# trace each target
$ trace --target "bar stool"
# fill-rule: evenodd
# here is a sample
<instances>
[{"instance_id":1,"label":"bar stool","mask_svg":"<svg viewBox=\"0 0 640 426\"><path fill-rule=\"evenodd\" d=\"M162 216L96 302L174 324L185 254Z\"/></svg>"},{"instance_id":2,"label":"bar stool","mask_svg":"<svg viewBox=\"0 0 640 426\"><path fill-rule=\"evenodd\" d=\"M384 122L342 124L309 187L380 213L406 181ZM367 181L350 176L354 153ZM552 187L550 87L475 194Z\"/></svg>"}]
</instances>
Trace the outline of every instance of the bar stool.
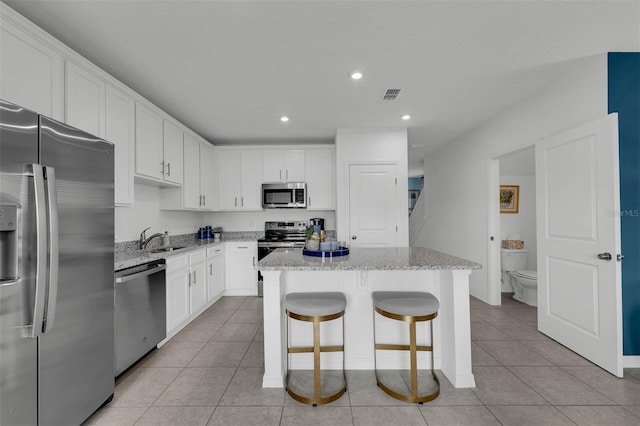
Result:
<instances>
[{"instance_id":1,"label":"bar stool","mask_svg":"<svg viewBox=\"0 0 640 426\"><path fill-rule=\"evenodd\" d=\"M434 370L433 339L433 320L437 317L439 306L439 300L430 293L422 292L400 292L390 291L388 292L373 292L372 296L374 308L374 357L376 380L379 387L391 396L405 402L421 404L435 399L440 394L440 385L439 380ZM379 378L377 367L377 350L402 350L410 352L411 395L407 395L395 391L386 386ZM380 344L376 342L375 320L375 312L385 317L409 323L409 345L387 344ZM418 378L417 351L431 351L431 373L436 385L436 391L425 395L418 395ZM416 322L430 321L431 345L416 345Z\"/></svg>"},{"instance_id":2,"label":"bar stool","mask_svg":"<svg viewBox=\"0 0 640 426\"><path fill-rule=\"evenodd\" d=\"M346 305L346 298L343 293L335 292L325 292L321 293L289 293L285 299L285 306L287 318L287 372L286 385L288 394L297 401L315 406L329 403L337 399L346 392L346 379L344 367L344 316ZM298 394L292 390L290 386L289 354L296 353L310 353L314 353L314 388L313 397L309 397ZM321 391L320 356L321 352L339 352L343 351L343 366L342 370L344 382L336 393L322 397ZM313 346L307 347L291 347L288 329L289 325L289 318L313 323ZM342 317L342 345L336 346L321 346L320 339L320 323L337 319Z\"/></svg>"}]
</instances>

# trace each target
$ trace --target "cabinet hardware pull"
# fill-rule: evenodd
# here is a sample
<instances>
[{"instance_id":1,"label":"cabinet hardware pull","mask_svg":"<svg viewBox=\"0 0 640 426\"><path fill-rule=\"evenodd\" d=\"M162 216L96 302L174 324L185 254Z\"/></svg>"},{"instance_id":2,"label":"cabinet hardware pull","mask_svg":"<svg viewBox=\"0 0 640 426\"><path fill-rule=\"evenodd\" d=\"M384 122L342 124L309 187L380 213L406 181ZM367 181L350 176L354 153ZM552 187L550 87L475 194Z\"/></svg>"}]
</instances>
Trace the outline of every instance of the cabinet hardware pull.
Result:
<instances>
[{"instance_id":1,"label":"cabinet hardware pull","mask_svg":"<svg viewBox=\"0 0 640 426\"><path fill-rule=\"evenodd\" d=\"M241 207L245 206L244 205L243 201L243 197L241 197Z\"/></svg>"},{"instance_id":2,"label":"cabinet hardware pull","mask_svg":"<svg viewBox=\"0 0 640 426\"><path fill-rule=\"evenodd\" d=\"M280 169L279 172L279 179L282 180L282 169Z\"/></svg>"},{"instance_id":3,"label":"cabinet hardware pull","mask_svg":"<svg viewBox=\"0 0 640 426\"><path fill-rule=\"evenodd\" d=\"M209 267L209 273L211 276L213 271L212 270L212 264L210 264Z\"/></svg>"},{"instance_id":4,"label":"cabinet hardware pull","mask_svg":"<svg viewBox=\"0 0 640 426\"><path fill-rule=\"evenodd\" d=\"M308 205L310 208L311 204L311 198L309 195L308 200Z\"/></svg>"},{"instance_id":5,"label":"cabinet hardware pull","mask_svg":"<svg viewBox=\"0 0 640 426\"><path fill-rule=\"evenodd\" d=\"M165 162L163 161L159 164L161 164L161 175L164 175L165 173Z\"/></svg>"},{"instance_id":6,"label":"cabinet hardware pull","mask_svg":"<svg viewBox=\"0 0 640 426\"><path fill-rule=\"evenodd\" d=\"M288 182L288 169L286 169L286 179Z\"/></svg>"},{"instance_id":7,"label":"cabinet hardware pull","mask_svg":"<svg viewBox=\"0 0 640 426\"><path fill-rule=\"evenodd\" d=\"M193 273L194 277L193 282L195 286L197 283L197 271L194 271Z\"/></svg>"},{"instance_id":8,"label":"cabinet hardware pull","mask_svg":"<svg viewBox=\"0 0 640 426\"><path fill-rule=\"evenodd\" d=\"M188 277L188 286L190 287L192 284L192 276L191 272L189 272Z\"/></svg>"},{"instance_id":9,"label":"cabinet hardware pull","mask_svg":"<svg viewBox=\"0 0 640 426\"><path fill-rule=\"evenodd\" d=\"M235 197L235 207L237 207L237 197Z\"/></svg>"},{"instance_id":10,"label":"cabinet hardware pull","mask_svg":"<svg viewBox=\"0 0 640 426\"><path fill-rule=\"evenodd\" d=\"M171 176L170 169L170 162L168 162L167 165L167 175L170 176Z\"/></svg>"},{"instance_id":11,"label":"cabinet hardware pull","mask_svg":"<svg viewBox=\"0 0 640 426\"><path fill-rule=\"evenodd\" d=\"M201 205L206 206L206 194L201 196L203 197L203 202L203 204Z\"/></svg>"}]
</instances>

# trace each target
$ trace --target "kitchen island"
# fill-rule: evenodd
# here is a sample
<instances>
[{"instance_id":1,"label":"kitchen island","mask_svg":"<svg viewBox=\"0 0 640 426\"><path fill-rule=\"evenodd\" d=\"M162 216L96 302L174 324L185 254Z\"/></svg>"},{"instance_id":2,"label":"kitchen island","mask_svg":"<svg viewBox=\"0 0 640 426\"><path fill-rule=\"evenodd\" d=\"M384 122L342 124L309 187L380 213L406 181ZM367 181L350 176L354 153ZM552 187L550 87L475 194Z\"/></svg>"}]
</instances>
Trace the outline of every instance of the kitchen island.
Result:
<instances>
[{"instance_id":1,"label":"kitchen island","mask_svg":"<svg viewBox=\"0 0 640 426\"><path fill-rule=\"evenodd\" d=\"M264 281L264 347L265 369L262 387L283 387L286 374L286 341L283 302L287 293L298 292L340 291L348 298L344 321L345 369L374 369L373 334L373 311L371 297L372 291L428 291L440 300L439 316L434 320L434 348L435 368L441 370L455 387L475 387L471 366L470 313L469 306L469 276L472 270L481 269L479 264L429 249L417 247L400 247L396 248L352 248L348 257L315 257L303 256L302 249L277 249L259 262L256 267L262 273ZM408 342L408 326L398 321L378 320L375 324L379 342L392 343ZM377 365L379 369L408 369L408 355L394 351L386 351L378 354ZM293 346L311 342L310 325L292 321L289 329ZM340 343L342 326L338 320L327 324L322 333L323 345ZM342 369L342 353L328 353L323 355L322 369ZM312 369L312 359L296 356L289 367L293 369ZM428 325L418 330L418 341L429 342ZM423 368L430 363L430 358L421 352L418 365Z\"/></svg>"}]
</instances>

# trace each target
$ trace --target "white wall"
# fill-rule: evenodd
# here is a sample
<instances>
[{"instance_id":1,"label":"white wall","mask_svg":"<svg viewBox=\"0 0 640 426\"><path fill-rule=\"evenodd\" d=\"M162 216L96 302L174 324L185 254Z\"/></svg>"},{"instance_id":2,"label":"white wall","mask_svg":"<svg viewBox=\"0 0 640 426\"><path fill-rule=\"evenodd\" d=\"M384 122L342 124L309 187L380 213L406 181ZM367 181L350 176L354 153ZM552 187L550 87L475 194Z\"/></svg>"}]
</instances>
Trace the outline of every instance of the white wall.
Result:
<instances>
[{"instance_id":1,"label":"white wall","mask_svg":"<svg viewBox=\"0 0 640 426\"><path fill-rule=\"evenodd\" d=\"M488 160L532 144L544 137L607 115L607 69L606 54L579 59L565 66L565 73L546 87L533 93L529 98L509 108L460 138L427 155L425 159L425 187L427 224L418 240L418 245L429 247L481 263L485 268L472 273L470 283L471 294L487 302L489 292L486 267L487 263L490 232L488 222L488 194L498 191L489 191L487 166Z\"/></svg>"},{"instance_id":2,"label":"white wall","mask_svg":"<svg viewBox=\"0 0 640 426\"><path fill-rule=\"evenodd\" d=\"M311 211L304 209L270 209L257 212L216 212L204 213L204 222L213 226L222 226L224 231L264 231L264 225L266 221L303 221L307 222L311 218L325 218L325 229L330 230L335 230L335 211Z\"/></svg>"},{"instance_id":3,"label":"white wall","mask_svg":"<svg viewBox=\"0 0 640 426\"><path fill-rule=\"evenodd\" d=\"M185 211L161 211L159 203L160 195L160 188L141 184L135 184L135 201L132 207L115 207L115 242L137 240L141 231L148 227L152 227L146 234L168 231L172 235L176 235L194 232L202 225L202 213Z\"/></svg>"},{"instance_id":4,"label":"white wall","mask_svg":"<svg viewBox=\"0 0 640 426\"><path fill-rule=\"evenodd\" d=\"M337 188L336 227L338 240L349 240L349 167L351 163L385 163L393 162L397 164L398 194L398 246L408 246L408 201L407 197L408 185L408 142L406 129L337 129L336 140L336 180Z\"/></svg>"}]
</instances>

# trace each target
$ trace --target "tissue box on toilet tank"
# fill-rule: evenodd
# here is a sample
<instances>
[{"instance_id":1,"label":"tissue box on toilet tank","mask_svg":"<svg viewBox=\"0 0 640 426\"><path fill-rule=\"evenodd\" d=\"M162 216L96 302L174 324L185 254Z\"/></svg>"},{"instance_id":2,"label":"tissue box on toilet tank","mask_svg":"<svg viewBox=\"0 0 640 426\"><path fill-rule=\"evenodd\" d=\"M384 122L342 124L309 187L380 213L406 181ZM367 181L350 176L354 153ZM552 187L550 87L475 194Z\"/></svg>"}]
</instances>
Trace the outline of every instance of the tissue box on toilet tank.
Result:
<instances>
[{"instance_id":1,"label":"tissue box on toilet tank","mask_svg":"<svg viewBox=\"0 0 640 426\"><path fill-rule=\"evenodd\" d=\"M523 249L524 247L524 241L520 240L502 240L502 248L505 249Z\"/></svg>"}]
</instances>

